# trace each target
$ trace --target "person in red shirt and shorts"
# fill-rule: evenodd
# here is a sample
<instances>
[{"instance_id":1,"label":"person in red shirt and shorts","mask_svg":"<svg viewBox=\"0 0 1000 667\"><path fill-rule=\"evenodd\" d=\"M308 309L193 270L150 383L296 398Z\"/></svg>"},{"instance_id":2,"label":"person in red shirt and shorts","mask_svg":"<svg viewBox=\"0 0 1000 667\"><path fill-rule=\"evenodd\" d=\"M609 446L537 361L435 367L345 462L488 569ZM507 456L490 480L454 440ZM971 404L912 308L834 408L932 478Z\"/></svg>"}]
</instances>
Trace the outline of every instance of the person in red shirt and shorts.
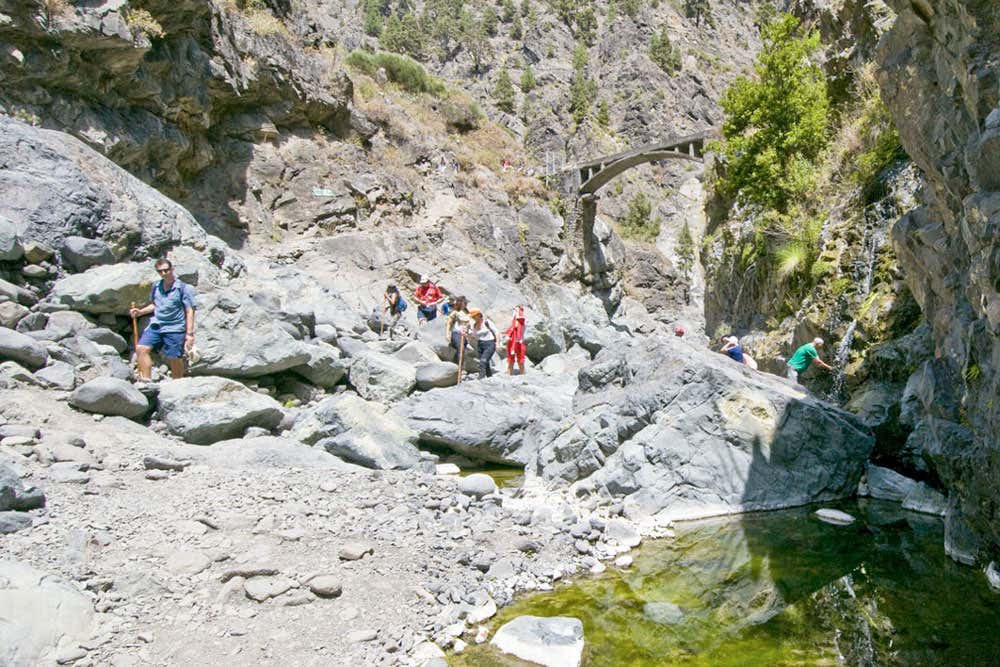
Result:
<instances>
[{"instance_id":1,"label":"person in red shirt and shorts","mask_svg":"<svg viewBox=\"0 0 1000 667\"><path fill-rule=\"evenodd\" d=\"M504 333L506 339L506 351L508 374L513 375L513 368L516 360L518 367L518 374L525 374L525 364L526 346L524 340L526 321L523 307L519 305L515 308L511 325Z\"/></svg>"},{"instance_id":2,"label":"person in red shirt and shorts","mask_svg":"<svg viewBox=\"0 0 1000 667\"><path fill-rule=\"evenodd\" d=\"M414 293L414 297L418 304L418 325L423 326L426 322L436 318L438 310L438 306L444 299L440 290L430 279L428 275L421 275L419 284Z\"/></svg>"}]
</instances>

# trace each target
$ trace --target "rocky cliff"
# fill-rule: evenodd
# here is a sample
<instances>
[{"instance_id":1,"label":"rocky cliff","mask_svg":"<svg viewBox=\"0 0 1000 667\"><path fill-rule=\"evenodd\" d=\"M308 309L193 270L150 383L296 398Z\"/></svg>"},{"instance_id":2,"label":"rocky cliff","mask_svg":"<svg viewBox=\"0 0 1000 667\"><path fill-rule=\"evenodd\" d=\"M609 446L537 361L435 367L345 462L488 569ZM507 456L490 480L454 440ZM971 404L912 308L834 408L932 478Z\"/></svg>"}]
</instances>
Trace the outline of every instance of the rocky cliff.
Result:
<instances>
[{"instance_id":1,"label":"rocky cliff","mask_svg":"<svg viewBox=\"0 0 1000 667\"><path fill-rule=\"evenodd\" d=\"M984 540L982 547L995 557L1000 546L1000 512L997 508L995 483L1000 476L1000 315L1000 165L997 161L1000 147L1000 11L994 1L931 0L911 3L892 2L900 16L879 47L879 81L906 150L928 179L921 205L898 220L892 238L910 287L932 329L934 358L924 363L908 383L916 402L913 416L915 447L926 453L953 494L952 525L957 540L963 518ZM979 545L967 542L952 547L967 559L976 554Z\"/></svg>"}]
</instances>

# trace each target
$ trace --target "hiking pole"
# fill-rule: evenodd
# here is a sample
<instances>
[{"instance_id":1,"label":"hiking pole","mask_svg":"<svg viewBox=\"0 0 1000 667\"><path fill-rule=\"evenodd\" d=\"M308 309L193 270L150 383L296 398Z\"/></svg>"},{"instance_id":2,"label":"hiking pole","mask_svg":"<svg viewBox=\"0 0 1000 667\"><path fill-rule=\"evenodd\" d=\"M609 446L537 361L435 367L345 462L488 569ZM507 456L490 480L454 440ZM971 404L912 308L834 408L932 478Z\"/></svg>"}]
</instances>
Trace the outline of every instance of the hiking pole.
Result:
<instances>
[{"instance_id":1,"label":"hiking pole","mask_svg":"<svg viewBox=\"0 0 1000 667\"><path fill-rule=\"evenodd\" d=\"M136 365L136 372L138 375L138 355L137 351L138 343L138 338L137 319L133 314L132 318L133 338L133 353ZM135 302L131 302L130 307L133 309L137 308Z\"/></svg>"},{"instance_id":2,"label":"hiking pole","mask_svg":"<svg viewBox=\"0 0 1000 667\"><path fill-rule=\"evenodd\" d=\"M458 357L458 365L457 384L460 384L462 380L463 356L465 346L466 338L465 333L461 333L460 338L460 345Z\"/></svg>"}]
</instances>

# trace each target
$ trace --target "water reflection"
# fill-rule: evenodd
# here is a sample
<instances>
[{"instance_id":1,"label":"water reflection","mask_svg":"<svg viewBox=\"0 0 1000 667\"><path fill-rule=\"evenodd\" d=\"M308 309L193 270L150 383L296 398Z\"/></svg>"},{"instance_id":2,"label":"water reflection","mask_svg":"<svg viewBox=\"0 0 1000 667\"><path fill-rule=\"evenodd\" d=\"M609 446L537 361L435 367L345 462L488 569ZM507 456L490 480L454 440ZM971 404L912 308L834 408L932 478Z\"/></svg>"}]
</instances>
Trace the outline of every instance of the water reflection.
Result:
<instances>
[{"instance_id":1,"label":"water reflection","mask_svg":"<svg viewBox=\"0 0 1000 667\"><path fill-rule=\"evenodd\" d=\"M550 593L527 598L503 612L496 624L522 614L575 616L583 621L587 640L586 664L592 666L696 665L993 665L995 639L1000 636L1000 597L990 592L980 572L954 564L942 553L942 522L879 502L839 505L861 519L853 526L841 527L821 523L805 508L681 525L674 540L645 545L628 571L611 571ZM481 666L520 664L479 647L453 664Z\"/></svg>"}]
</instances>

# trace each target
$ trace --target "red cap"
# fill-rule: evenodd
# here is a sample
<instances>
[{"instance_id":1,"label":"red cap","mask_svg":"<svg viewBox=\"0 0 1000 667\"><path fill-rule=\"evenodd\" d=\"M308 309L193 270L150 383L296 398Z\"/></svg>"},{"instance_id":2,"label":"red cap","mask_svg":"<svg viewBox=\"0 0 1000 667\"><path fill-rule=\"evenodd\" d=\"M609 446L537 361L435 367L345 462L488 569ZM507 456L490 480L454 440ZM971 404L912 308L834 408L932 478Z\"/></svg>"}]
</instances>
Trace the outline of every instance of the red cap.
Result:
<instances>
[{"instance_id":1,"label":"red cap","mask_svg":"<svg viewBox=\"0 0 1000 667\"><path fill-rule=\"evenodd\" d=\"M676 336L683 336L685 332L684 328L682 326L679 326L675 327L674 332Z\"/></svg>"}]
</instances>

